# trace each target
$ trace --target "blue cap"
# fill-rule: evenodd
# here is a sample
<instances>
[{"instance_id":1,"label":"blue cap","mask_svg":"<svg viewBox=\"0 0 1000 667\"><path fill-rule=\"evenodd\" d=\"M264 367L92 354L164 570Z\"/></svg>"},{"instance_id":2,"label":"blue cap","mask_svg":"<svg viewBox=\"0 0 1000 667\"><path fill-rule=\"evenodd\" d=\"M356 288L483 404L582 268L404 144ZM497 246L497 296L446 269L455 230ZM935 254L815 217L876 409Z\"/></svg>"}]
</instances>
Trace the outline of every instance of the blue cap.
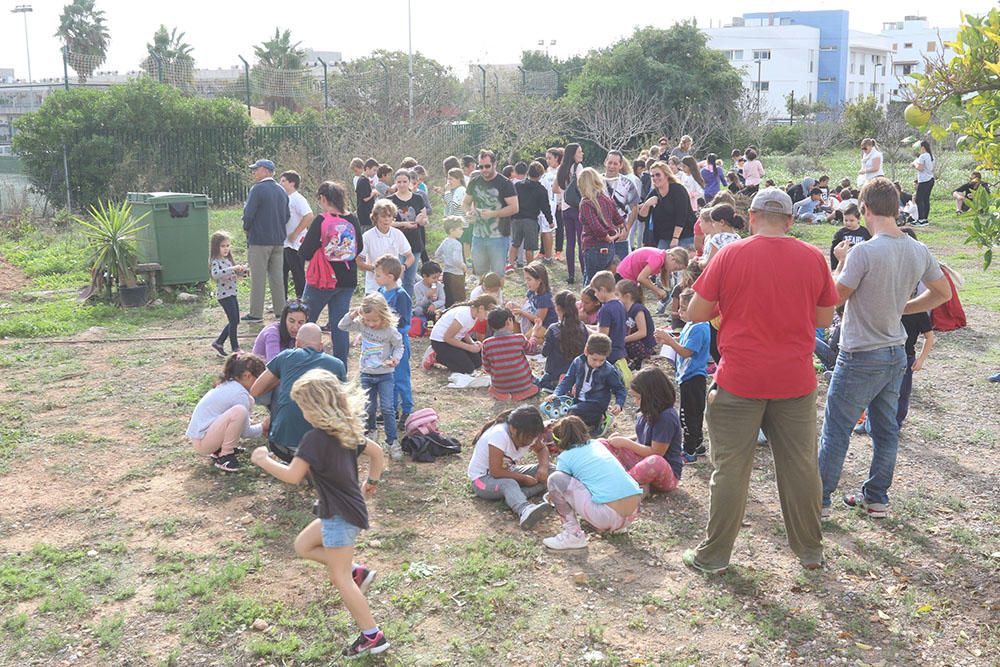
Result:
<instances>
[{"instance_id":1,"label":"blue cap","mask_svg":"<svg viewBox=\"0 0 1000 667\"><path fill-rule=\"evenodd\" d=\"M263 167L273 172L275 171L275 165L273 161L266 159L259 159L248 167L252 170Z\"/></svg>"}]
</instances>

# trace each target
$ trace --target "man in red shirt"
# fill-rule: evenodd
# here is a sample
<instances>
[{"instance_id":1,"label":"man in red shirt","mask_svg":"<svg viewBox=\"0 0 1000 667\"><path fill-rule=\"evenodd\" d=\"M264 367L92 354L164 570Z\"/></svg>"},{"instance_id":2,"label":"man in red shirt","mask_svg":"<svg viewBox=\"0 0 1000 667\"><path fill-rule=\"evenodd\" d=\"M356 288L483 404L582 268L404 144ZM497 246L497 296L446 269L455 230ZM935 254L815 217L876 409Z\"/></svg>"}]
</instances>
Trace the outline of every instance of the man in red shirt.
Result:
<instances>
[{"instance_id":1,"label":"man in red shirt","mask_svg":"<svg viewBox=\"0 0 1000 667\"><path fill-rule=\"evenodd\" d=\"M709 518L704 541L682 555L686 565L705 572L722 572L728 567L732 549L742 523L759 431L763 426L772 447L779 499L790 546L805 568L819 568L823 561L820 509L821 486L817 461L816 379L812 361L816 328L830 326L838 294L823 254L817 248L785 235L793 223L791 198L776 188L762 189L751 202L749 220L752 237L730 244L717 253L693 287L696 293L687 310L689 321L706 321L719 314L721 318L718 341L721 358L708 398L707 420L713 467Z\"/></svg>"}]
</instances>

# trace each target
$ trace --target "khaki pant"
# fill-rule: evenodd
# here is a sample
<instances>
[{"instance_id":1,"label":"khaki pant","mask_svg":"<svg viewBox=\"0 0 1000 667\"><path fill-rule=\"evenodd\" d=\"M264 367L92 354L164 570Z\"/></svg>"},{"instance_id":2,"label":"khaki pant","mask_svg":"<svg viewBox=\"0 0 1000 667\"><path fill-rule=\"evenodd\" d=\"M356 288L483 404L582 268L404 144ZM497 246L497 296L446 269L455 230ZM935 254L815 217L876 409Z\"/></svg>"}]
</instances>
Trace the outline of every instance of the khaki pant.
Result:
<instances>
[{"instance_id":1,"label":"khaki pant","mask_svg":"<svg viewBox=\"0 0 1000 667\"><path fill-rule=\"evenodd\" d=\"M709 393L707 419L710 438L710 458L714 468L710 483L710 509L705 538L697 548L696 561L709 568L727 567L743 519L759 429L763 426L773 453L779 500L790 547L803 564L822 563L822 535L820 521L820 502L821 488L817 456L816 392L793 399L748 399L733 394L715 385Z\"/></svg>"},{"instance_id":2,"label":"khaki pant","mask_svg":"<svg viewBox=\"0 0 1000 667\"><path fill-rule=\"evenodd\" d=\"M259 318L263 317L265 293L265 281L270 287L273 311L276 318L279 318L285 305L285 292L283 268L284 260L283 246L248 245L248 263L250 271L251 295L249 310L249 315Z\"/></svg>"}]
</instances>

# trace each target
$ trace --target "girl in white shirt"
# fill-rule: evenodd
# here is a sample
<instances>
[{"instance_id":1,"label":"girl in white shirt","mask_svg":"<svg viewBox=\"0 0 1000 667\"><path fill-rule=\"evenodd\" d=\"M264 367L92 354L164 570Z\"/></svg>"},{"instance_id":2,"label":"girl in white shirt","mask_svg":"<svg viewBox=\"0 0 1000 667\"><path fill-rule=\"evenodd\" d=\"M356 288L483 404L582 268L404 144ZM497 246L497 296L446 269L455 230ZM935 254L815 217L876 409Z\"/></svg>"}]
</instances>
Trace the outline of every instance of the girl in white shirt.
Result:
<instances>
[{"instance_id":1,"label":"girl in white shirt","mask_svg":"<svg viewBox=\"0 0 1000 667\"><path fill-rule=\"evenodd\" d=\"M522 405L517 408L501 413L484 427L477 436L467 473L474 493L478 497L489 500L503 499L518 518L521 528L529 529L552 509L548 503L533 504L527 499L543 492L551 469L548 459L548 450L542 440L546 429L539 409L535 406ZM537 465L530 466L517 464L529 451L534 452L538 461Z\"/></svg>"},{"instance_id":2,"label":"girl in white shirt","mask_svg":"<svg viewBox=\"0 0 1000 667\"><path fill-rule=\"evenodd\" d=\"M735 213L735 209L731 205L721 204L713 208L710 216L713 223L714 233L706 241L703 263L706 263L726 245L741 240L738 231L743 229L745 225L744 219Z\"/></svg>"},{"instance_id":3,"label":"girl in white shirt","mask_svg":"<svg viewBox=\"0 0 1000 667\"><path fill-rule=\"evenodd\" d=\"M481 344L473 340L470 334L478 321L485 321L492 310L496 308L497 303L493 296L483 295L468 302L457 304L440 315L431 332L430 339L435 359L425 361L425 368L429 368L435 363L439 363L447 367L450 372L469 374L482 366L481 353Z\"/></svg>"}]
</instances>

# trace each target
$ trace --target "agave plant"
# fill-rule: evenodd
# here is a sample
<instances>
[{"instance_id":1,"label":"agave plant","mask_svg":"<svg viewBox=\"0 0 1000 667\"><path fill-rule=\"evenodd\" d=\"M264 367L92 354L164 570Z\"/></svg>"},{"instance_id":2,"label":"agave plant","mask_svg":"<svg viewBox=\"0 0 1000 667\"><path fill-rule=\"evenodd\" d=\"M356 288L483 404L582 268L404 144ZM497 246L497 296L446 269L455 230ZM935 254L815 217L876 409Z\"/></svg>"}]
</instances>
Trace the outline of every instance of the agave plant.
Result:
<instances>
[{"instance_id":1,"label":"agave plant","mask_svg":"<svg viewBox=\"0 0 1000 667\"><path fill-rule=\"evenodd\" d=\"M88 243L89 254L88 259L94 285L97 290L106 289L109 295L113 284L126 287L136 287L135 269L137 265L137 233L147 225L138 225L148 212L137 218L132 217L130 204L125 200L119 204L99 201L96 206L91 206L89 210L89 220L74 216L74 220L82 226Z\"/></svg>"}]
</instances>

